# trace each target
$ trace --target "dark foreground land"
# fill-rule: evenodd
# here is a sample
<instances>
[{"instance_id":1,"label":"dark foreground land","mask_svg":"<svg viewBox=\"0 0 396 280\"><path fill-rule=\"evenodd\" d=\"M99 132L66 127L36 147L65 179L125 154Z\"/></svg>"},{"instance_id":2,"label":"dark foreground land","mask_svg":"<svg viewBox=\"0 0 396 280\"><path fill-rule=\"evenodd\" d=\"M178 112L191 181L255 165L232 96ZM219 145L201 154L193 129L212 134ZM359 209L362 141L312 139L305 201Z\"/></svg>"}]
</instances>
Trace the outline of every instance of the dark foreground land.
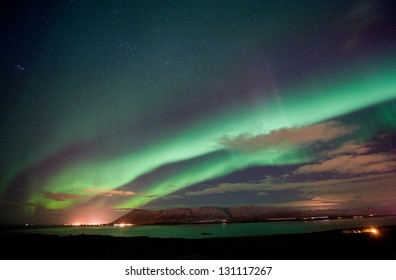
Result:
<instances>
[{"instance_id":1,"label":"dark foreground land","mask_svg":"<svg viewBox=\"0 0 396 280\"><path fill-rule=\"evenodd\" d=\"M19 260L27 259L50 260L48 259L65 260L103 259L107 260L138 259L167 259L171 260L180 259L259 259L282 260L343 260L352 259L383 260L396 258L396 226L379 228L379 234L375 235L371 233L352 233L346 234L341 230L337 230L315 233L279 235L255 237L188 239L168 239L141 237L121 237L82 235L64 237L45 235L9 235L4 232L0 234L1 244L0 259Z\"/></svg>"}]
</instances>

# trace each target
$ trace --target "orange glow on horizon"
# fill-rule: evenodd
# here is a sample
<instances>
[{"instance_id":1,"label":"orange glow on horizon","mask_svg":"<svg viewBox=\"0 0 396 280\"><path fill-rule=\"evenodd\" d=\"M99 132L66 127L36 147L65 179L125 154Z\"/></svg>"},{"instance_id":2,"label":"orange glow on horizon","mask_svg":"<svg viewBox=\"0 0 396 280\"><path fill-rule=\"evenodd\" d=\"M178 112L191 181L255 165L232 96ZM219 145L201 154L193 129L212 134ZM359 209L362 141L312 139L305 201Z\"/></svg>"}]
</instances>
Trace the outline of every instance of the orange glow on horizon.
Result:
<instances>
[{"instance_id":1,"label":"orange glow on horizon","mask_svg":"<svg viewBox=\"0 0 396 280\"><path fill-rule=\"evenodd\" d=\"M71 224L66 223L66 224L63 225L66 226L104 226L108 224L104 223L69 223Z\"/></svg>"}]
</instances>

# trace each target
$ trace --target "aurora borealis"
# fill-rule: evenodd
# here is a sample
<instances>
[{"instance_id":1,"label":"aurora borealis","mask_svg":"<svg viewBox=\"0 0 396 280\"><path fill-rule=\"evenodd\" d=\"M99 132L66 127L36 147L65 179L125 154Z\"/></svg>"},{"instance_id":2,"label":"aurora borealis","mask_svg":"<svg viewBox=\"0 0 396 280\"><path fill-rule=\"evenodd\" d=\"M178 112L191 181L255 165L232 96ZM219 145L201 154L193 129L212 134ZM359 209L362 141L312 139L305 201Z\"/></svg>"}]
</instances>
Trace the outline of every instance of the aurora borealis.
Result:
<instances>
[{"instance_id":1,"label":"aurora borealis","mask_svg":"<svg viewBox=\"0 0 396 280\"><path fill-rule=\"evenodd\" d=\"M108 222L132 208L160 209L174 207L257 205L273 207L354 208L396 209L396 5L390 1L176 1L72 1L0 1L0 138L0 223L37 223Z\"/></svg>"}]
</instances>

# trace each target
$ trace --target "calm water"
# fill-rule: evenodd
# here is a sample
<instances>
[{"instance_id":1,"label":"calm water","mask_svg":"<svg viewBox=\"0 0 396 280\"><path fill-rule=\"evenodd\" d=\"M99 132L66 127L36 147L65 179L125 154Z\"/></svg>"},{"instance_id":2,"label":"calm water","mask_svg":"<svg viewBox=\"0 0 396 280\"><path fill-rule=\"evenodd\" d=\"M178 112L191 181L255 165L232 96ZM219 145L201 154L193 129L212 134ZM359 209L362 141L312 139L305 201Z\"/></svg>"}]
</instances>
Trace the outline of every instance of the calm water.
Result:
<instances>
[{"instance_id":1,"label":"calm water","mask_svg":"<svg viewBox=\"0 0 396 280\"><path fill-rule=\"evenodd\" d=\"M159 225L137 226L121 228L116 228L111 226L99 227L48 227L34 228L30 227L12 231L13 233L28 234L73 235L78 235L82 234L91 235L108 235L120 237L146 236L155 237L197 238L220 237L253 236L279 234L302 233L316 232L337 229L376 226L396 225L396 216L390 217L378 217L366 218L357 220L353 219L331 220L310 221L306 222L302 221L285 221L254 223L220 224L182 225Z\"/></svg>"}]
</instances>

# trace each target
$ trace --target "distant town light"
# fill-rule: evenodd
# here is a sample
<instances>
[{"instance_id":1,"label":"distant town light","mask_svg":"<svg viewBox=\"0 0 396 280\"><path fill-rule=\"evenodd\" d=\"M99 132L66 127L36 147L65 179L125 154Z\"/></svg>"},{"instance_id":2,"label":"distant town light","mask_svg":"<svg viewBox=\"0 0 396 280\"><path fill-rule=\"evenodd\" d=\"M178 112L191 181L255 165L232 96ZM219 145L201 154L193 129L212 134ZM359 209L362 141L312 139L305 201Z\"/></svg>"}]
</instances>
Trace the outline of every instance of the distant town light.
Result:
<instances>
[{"instance_id":1,"label":"distant town light","mask_svg":"<svg viewBox=\"0 0 396 280\"><path fill-rule=\"evenodd\" d=\"M343 230L343 233L346 234L354 233L357 234L365 233L369 233L375 236L379 236L380 234L380 230L374 227L369 227L371 228L361 229Z\"/></svg>"},{"instance_id":2,"label":"distant town light","mask_svg":"<svg viewBox=\"0 0 396 280\"><path fill-rule=\"evenodd\" d=\"M379 233L378 229L374 228L370 228L369 231L374 235L378 235Z\"/></svg>"},{"instance_id":3,"label":"distant town light","mask_svg":"<svg viewBox=\"0 0 396 280\"><path fill-rule=\"evenodd\" d=\"M126 223L122 223L118 224L114 224L114 227L118 227L122 228L125 227L129 227L134 226L134 224Z\"/></svg>"}]
</instances>

